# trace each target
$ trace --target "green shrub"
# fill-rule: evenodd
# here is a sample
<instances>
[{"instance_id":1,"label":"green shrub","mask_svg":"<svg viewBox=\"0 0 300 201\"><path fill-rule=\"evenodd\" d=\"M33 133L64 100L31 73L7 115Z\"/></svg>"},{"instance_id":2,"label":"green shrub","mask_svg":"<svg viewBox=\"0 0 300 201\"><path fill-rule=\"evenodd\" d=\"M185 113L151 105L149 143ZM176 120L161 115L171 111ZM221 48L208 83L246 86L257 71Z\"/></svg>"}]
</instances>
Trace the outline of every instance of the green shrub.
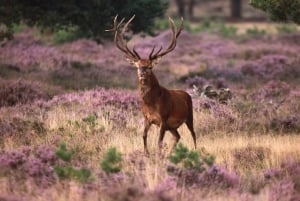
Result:
<instances>
[{"instance_id":1,"label":"green shrub","mask_svg":"<svg viewBox=\"0 0 300 201\"><path fill-rule=\"evenodd\" d=\"M208 18L204 18L197 26L192 29L193 32L206 32L210 33L219 34L223 37L225 38L232 37L236 36L237 32L238 29L236 27L232 26L226 25L221 21L214 21Z\"/></svg>"},{"instance_id":2,"label":"green shrub","mask_svg":"<svg viewBox=\"0 0 300 201\"><path fill-rule=\"evenodd\" d=\"M258 29L256 26L253 28L248 28L246 31L246 35L252 37L256 37L266 35L266 31L262 29Z\"/></svg>"},{"instance_id":3,"label":"green shrub","mask_svg":"<svg viewBox=\"0 0 300 201\"><path fill-rule=\"evenodd\" d=\"M159 30L161 31L170 29L169 19L167 18L162 18L164 19L159 19L155 21L153 30ZM193 31L189 22L190 21L184 20L184 25L183 23L184 29L184 30L189 32L193 32ZM180 23L180 19L174 19L175 24L179 25Z\"/></svg>"},{"instance_id":4,"label":"green shrub","mask_svg":"<svg viewBox=\"0 0 300 201\"><path fill-rule=\"evenodd\" d=\"M57 157L62 160L66 162L70 162L75 152L73 151L75 150L68 150L66 146L66 143L62 142L61 142L58 149L56 151L56 153L55 151Z\"/></svg>"},{"instance_id":5,"label":"green shrub","mask_svg":"<svg viewBox=\"0 0 300 201\"><path fill-rule=\"evenodd\" d=\"M174 150L173 154L170 156L169 157L169 161L177 166L179 166L184 169L195 169L201 171L203 171L204 170L206 165L211 166L214 164L215 158L214 156L210 155L205 156L201 156L198 152L194 151L189 151L187 147L183 146L182 143L179 143Z\"/></svg>"},{"instance_id":6,"label":"green shrub","mask_svg":"<svg viewBox=\"0 0 300 201\"><path fill-rule=\"evenodd\" d=\"M278 33L279 34L283 34L294 33L298 31L298 29L296 25L292 24L281 24L281 25L276 27L276 29Z\"/></svg>"},{"instance_id":7,"label":"green shrub","mask_svg":"<svg viewBox=\"0 0 300 201\"><path fill-rule=\"evenodd\" d=\"M94 127L96 126L97 122L96 123L97 118L95 114L89 114L88 116L82 119L84 123L85 121L89 126Z\"/></svg>"},{"instance_id":8,"label":"green shrub","mask_svg":"<svg viewBox=\"0 0 300 201\"><path fill-rule=\"evenodd\" d=\"M13 23L12 25L12 29L13 33L19 33L23 31L25 31L23 30L27 27L26 24L25 24L21 22L22 23L16 24L18 23Z\"/></svg>"},{"instance_id":9,"label":"green shrub","mask_svg":"<svg viewBox=\"0 0 300 201\"><path fill-rule=\"evenodd\" d=\"M77 28L69 27L68 28L62 29L61 29L57 31L53 34L53 39L52 39L54 44L62 44L64 43L73 41L79 38L78 35L78 30Z\"/></svg>"},{"instance_id":10,"label":"green shrub","mask_svg":"<svg viewBox=\"0 0 300 201\"><path fill-rule=\"evenodd\" d=\"M56 151L56 156L60 159L66 162L66 165L60 165L56 164L54 167L54 170L58 177L62 179L73 179L82 183L84 183L92 180L93 178L91 170L84 168L77 169L72 166L70 162L71 162L72 156L73 156L75 152L72 150L68 150L66 147L66 145L63 141L59 146L59 147Z\"/></svg>"},{"instance_id":11,"label":"green shrub","mask_svg":"<svg viewBox=\"0 0 300 201\"><path fill-rule=\"evenodd\" d=\"M106 173L108 174L111 173L115 173L120 172L122 168L122 163L121 165L122 160L122 156L121 153L119 153L115 147L111 147L113 148L109 148L100 164L101 169Z\"/></svg>"}]
</instances>

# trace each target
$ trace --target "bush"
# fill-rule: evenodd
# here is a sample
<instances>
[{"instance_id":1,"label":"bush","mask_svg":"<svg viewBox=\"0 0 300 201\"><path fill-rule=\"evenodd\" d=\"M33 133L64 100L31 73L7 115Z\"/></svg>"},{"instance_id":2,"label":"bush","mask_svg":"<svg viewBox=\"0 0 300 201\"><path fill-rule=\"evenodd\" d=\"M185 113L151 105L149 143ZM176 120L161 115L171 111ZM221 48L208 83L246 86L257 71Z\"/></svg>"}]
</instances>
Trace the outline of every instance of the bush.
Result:
<instances>
[{"instance_id":1,"label":"bush","mask_svg":"<svg viewBox=\"0 0 300 201\"><path fill-rule=\"evenodd\" d=\"M104 157L104 158L100 164L101 168L104 172L108 174L111 173L116 173L121 171L122 167L121 163L122 159L122 157L121 153L119 153L115 147L111 147L113 148L109 148Z\"/></svg>"},{"instance_id":2,"label":"bush","mask_svg":"<svg viewBox=\"0 0 300 201\"><path fill-rule=\"evenodd\" d=\"M174 150L174 153L169 157L169 161L178 166L179 166L184 169L193 169L197 170L202 171L205 169L205 165L211 166L212 165L213 165L215 159L214 156L211 155L206 157L201 157L198 152L194 151L189 151L188 148L183 146L182 143L179 143Z\"/></svg>"},{"instance_id":3,"label":"bush","mask_svg":"<svg viewBox=\"0 0 300 201\"><path fill-rule=\"evenodd\" d=\"M10 81L8 81L0 80L0 107L9 106L13 106L18 104L22 104L31 103L36 100L48 100L50 99L50 95L42 89L42 86L37 82L32 82L24 80Z\"/></svg>"},{"instance_id":4,"label":"bush","mask_svg":"<svg viewBox=\"0 0 300 201\"><path fill-rule=\"evenodd\" d=\"M67 163L66 165L60 165L56 164L54 167L55 172L58 176L59 178L64 179L74 179L79 182L84 183L92 180L93 178L91 170L88 169L83 167L79 169L73 167L70 163L71 160L75 152L73 151L75 150L68 150L65 143L63 142L62 142L59 147L56 151L55 153L57 157Z\"/></svg>"},{"instance_id":5,"label":"bush","mask_svg":"<svg viewBox=\"0 0 300 201\"><path fill-rule=\"evenodd\" d=\"M61 29L55 32L53 36L53 40L54 44L60 44L73 41L77 39L78 38L76 32L79 30L76 28L69 27L65 29Z\"/></svg>"},{"instance_id":6,"label":"bush","mask_svg":"<svg viewBox=\"0 0 300 201\"><path fill-rule=\"evenodd\" d=\"M278 33L281 34L285 34L296 33L298 30L297 26L292 24L283 24L281 25L276 27Z\"/></svg>"}]
</instances>

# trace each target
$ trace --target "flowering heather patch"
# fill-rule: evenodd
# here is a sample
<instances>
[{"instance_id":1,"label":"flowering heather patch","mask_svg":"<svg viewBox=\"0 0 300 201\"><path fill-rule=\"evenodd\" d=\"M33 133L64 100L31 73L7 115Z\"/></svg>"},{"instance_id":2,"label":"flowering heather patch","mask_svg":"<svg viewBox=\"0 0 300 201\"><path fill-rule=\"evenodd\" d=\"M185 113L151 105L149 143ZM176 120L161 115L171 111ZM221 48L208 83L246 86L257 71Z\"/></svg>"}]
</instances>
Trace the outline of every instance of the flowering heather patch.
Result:
<instances>
[{"instance_id":1,"label":"flowering heather patch","mask_svg":"<svg viewBox=\"0 0 300 201\"><path fill-rule=\"evenodd\" d=\"M9 81L0 80L0 107L11 106L12 106L19 104L33 103L35 100L48 100L50 99L50 95L45 91L43 89L40 83L23 80L19 80Z\"/></svg>"},{"instance_id":2,"label":"flowering heather patch","mask_svg":"<svg viewBox=\"0 0 300 201\"><path fill-rule=\"evenodd\" d=\"M241 70L243 74L249 76L253 76L266 79L268 80L277 78L281 75L283 74L286 69L287 68L285 66L289 65L288 61L289 61L287 56L283 55L266 55L268 56L264 56L258 60L248 63L241 67Z\"/></svg>"},{"instance_id":3,"label":"flowering heather patch","mask_svg":"<svg viewBox=\"0 0 300 201\"><path fill-rule=\"evenodd\" d=\"M214 188L223 188L227 189L230 188L234 188L239 187L240 182L240 178L239 177L236 173L231 172L227 169L221 166L215 165L214 165L208 169L201 177L200 180L203 186Z\"/></svg>"},{"instance_id":4,"label":"flowering heather patch","mask_svg":"<svg viewBox=\"0 0 300 201\"><path fill-rule=\"evenodd\" d=\"M276 131L291 132L295 132L293 131L299 132L300 130L300 120L298 115L291 115L289 116L284 116L276 117L272 119L270 124L270 128L275 130Z\"/></svg>"},{"instance_id":5,"label":"flowering heather patch","mask_svg":"<svg viewBox=\"0 0 300 201\"><path fill-rule=\"evenodd\" d=\"M69 93L61 95L55 96L50 101L46 102L42 102L39 104L44 104L48 106L75 103L85 103L90 104L96 106L103 106L112 105L117 107L126 108L135 108L133 109L139 108L139 99L137 93L135 92L124 90L108 89L100 88L96 88L96 89L74 93Z\"/></svg>"},{"instance_id":6,"label":"flowering heather patch","mask_svg":"<svg viewBox=\"0 0 300 201\"><path fill-rule=\"evenodd\" d=\"M37 185L45 186L49 186L55 182L55 176L54 171L52 167L56 159L53 148L44 145L40 145L35 152L32 148L25 147L18 150L7 151L0 154L0 171L1 175L6 175L8 174L13 177L20 175L24 178L29 178L33 180Z\"/></svg>"},{"instance_id":7,"label":"flowering heather patch","mask_svg":"<svg viewBox=\"0 0 300 201\"><path fill-rule=\"evenodd\" d=\"M268 159L270 154L270 150L264 147L258 147L250 146L250 145L244 148L237 149L233 151L234 161L235 166L241 168L252 169L259 168L263 168L264 164Z\"/></svg>"}]
</instances>

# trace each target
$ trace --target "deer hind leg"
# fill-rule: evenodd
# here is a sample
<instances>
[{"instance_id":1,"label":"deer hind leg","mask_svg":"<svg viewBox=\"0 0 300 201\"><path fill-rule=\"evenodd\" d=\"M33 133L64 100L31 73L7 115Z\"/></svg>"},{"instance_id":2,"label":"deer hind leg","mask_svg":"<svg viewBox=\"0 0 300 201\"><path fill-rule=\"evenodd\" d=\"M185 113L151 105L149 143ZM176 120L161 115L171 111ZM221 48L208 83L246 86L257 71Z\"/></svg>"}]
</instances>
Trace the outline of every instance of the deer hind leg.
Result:
<instances>
[{"instance_id":1,"label":"deer hind leg","mask_svg":"<svg viewBox=\"0 0 300 201\"><path fill-rule=\"evenodd\" d=\"M174 141L172 148L170 152L171 153L172 153L175 147L179 141L180 140L180 136L177 130L175 128L174 130L170 130L171 134L173 135Z\"/></svg>"},{"instance_id":2,"label":"deer hind leg","mask_svg":"<svg viewBox=\"0 0 300 201\"><path fill-rule=\"evenodd\" d=\"M147 146L147 139L148 131L151 125L152 124L145 119L144 124L143 140L144 146L144 153L147 155L149 155L149 152Z\"/></svg>"},{"instance_id":3,"label":"deer hind leg","mask_svg":"<svg viewBox=\"0 0 300 201\"><path fill-rule=\"evenodd\" d=\"M196 137L195 132L193 126L193 118L191 115L191 118L190 118L185 122L188 128L191 133L193 139L194 145L194 146L195 151L197 147L196 142Z\"/></svg>"}]
</instances>

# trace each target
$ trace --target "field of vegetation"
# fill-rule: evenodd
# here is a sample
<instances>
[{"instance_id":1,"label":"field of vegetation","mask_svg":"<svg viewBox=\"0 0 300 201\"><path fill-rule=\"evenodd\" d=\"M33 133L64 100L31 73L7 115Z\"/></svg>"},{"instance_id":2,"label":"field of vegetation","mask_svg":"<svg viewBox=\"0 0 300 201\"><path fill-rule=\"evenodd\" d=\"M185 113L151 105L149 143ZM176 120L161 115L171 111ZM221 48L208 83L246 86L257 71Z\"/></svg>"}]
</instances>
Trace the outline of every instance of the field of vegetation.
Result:
<instances>
[{"instance_id":1,"label":"field of vegetation","mask_svg":"<svg viewBox=\"0 0 300 201\"><path fill-rule=\"evenodd\" d=\"M274 29L277 33L255 27L244 30L242 34L238 34L238 28L205 21L198 25L188 26L179 38L176 49L161 60L154 70L161 84L168 88L177 88L185 90L192 95L194 110L194 125L197 136L197 150L193 150L192 138L185 126L180 127L181 140L174 152L169 155L172 139L168 132L164 141L163 155L158 154L158 128L152 126L148 135L150 156L144 155L142 135L143 131L143 119L137 87L136 69L128 64L123 56L111 42L97 43L91 40L82 39L70 42L63 42L69 39L67 32L59 32L54 35L41 34L35 29L21 28L11 41L2 42L0 50L0 200L12 201L43 200L61 201L65 200L136 201L192 201L197 200L216 201L220 200L267 201L296 201L300 199L300 34L295 27L280 25ZM155 26L160 30L155 37L139 35L133 37L128 46L136 45L137 50L146 56L154 44L167 46L170 38L167 23L162 21ZM224 88L229 88L232 94L231 98L225 101L220 98L203 97L202 88L208 84L217 92Z\"/></svg>"}]
</instances>

